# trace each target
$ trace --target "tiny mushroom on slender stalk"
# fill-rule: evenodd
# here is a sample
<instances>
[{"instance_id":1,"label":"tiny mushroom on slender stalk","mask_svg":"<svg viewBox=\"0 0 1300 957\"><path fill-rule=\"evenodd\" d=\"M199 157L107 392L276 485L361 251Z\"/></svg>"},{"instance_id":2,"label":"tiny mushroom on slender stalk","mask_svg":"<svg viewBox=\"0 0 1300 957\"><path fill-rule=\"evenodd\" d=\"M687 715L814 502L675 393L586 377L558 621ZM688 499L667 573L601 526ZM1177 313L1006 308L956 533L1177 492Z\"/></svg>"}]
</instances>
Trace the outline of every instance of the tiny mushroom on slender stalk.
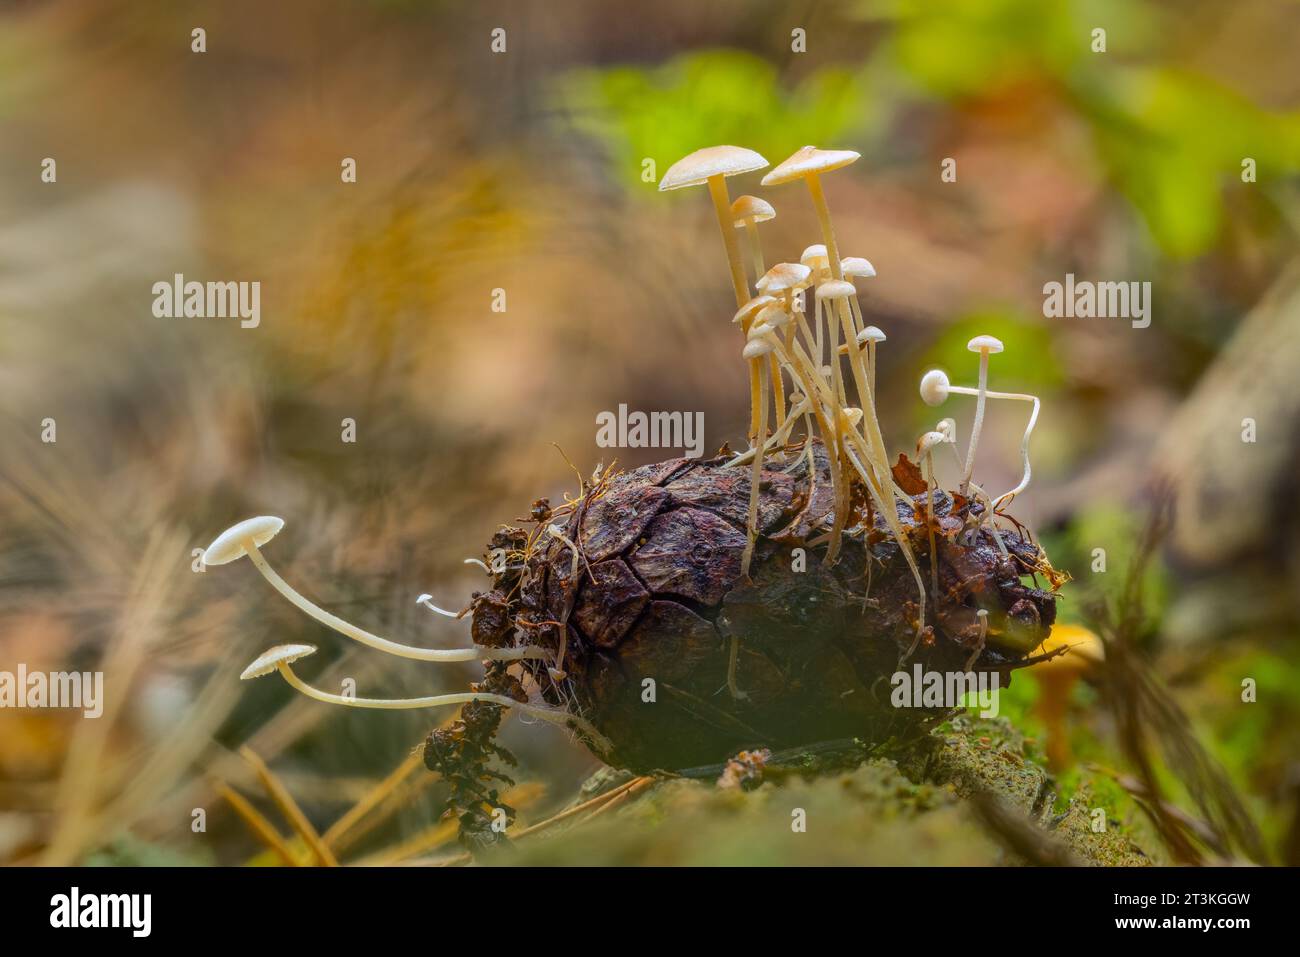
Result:
<instances>
[{"instance_id":1,"label":"tiny mushroom on slender stalk","mask_svg":"<svg viewBox=\"0 0 1300 957\"><path fill-rule=\"evenodd\" d=\"M807 247L801 255L800 263L810 269L810 286L815 285L833 278L830 273L826 248L823 244L815 244ZM814 305L813 328L815 332L815 342L810 344L810 348L815 348L814 356L819 364L825 359L824 330L822 319L822 302L820 297L814 297Z\"/></svg>"},{"instance_id":2,"label":"tiny mushroom on slender stalk","mask_svg":"<svg viewBox=\"0 0 1300 957\"><path fill-rule=\"evenodd\" d=\"M841 270L843 278L851 281L876 277L876 271L873 265L866 259L862 257L846 257L841 262ZM856 328L860 330L865 324L861 308L856 298L851 301Z\"/></svg>"},{"instance_id":3,"label":"tiny mushroom on slender stalk","mask_svg":"<svg viewBox=\"0 0 1300 957\"><path fill-rule=\"evenodd\" d=\"M1029 453L1029 442L1037 421L1041 406L1039 398L1033 394L995 391L985 389L982 393L983 399L1012 400L1030 402L1032 406L1030 417L1021 442L1022 479L1015 487L991 502L990 511L1024 491L1029 485L1032 475ZM981 391L975 388L952 385L946 373L938 368L927 372L922 378L920 388L921 398L930 406L940 406L951 393L981 397ZM955 435L955 424L952 428Z\"/></svg>"},{"instance_id":4,"label":"tiny mushroom on slender stalk","mask_svg":"<svg viewBox=\"0 0 1300 957\"><path fill-rule=\"evenodd\" d=\"M729 145L722 145L700 149L679 160L668 169L657 188L662 191L700 185L708 186L723 239L738 308L748 300L748 288L735 235L728 191L724 178L766 168L770 163L755 151Z\"/></svg>"},{"instance_id":5,"label":"tiny mushroom on slender stalk","mask_svg":"<svg viewBox=\"0 0 1300 957\"><path fill-rule=\"evenodd\" d=\"M839 355L839 330L835 321L837 308L843 321L843 329L851 339L852 329L852 322L846 302L856 294L856 288L848 281L831 279L816 286L816 299L827 311L827 323L829 335L829 347L832 365L832 381L834 390L841 402L846 402ZM856 375L860 359L855 350L849 356ZM862 379L858 380L860 390L865 384L865 370Z\"/></svg>"},{"instance_id":6,"label":"tiny mushroom on slender stalk","mask_svg":"<svg viewBox=\"0 0 1300 957\"><path fill-rule=\"evenodd\" d=\"M763 441L767 423L767 404L766 397L769 386L769 365L763 360L760 364L762 401L759 420L759 442L755 444L751 476L747 521L747 541L743 552L740 575L747 578L757 538L758 513L763 455ZM763 337L762 332L773 327L765 325L755 325L758 336L749 340L743 350L743 357L749 360L764 359L774 351L770 340Z\"/></svg>"},{"instance_id":7,"label":"tiny mushroom on slender stalk","mask_svg":"<svg viewBox=\"0 0 1300 957\"><path fill-rule=\"evenodd\" d=\"M202 559L205 566L223 565L246 556L273 588L306 614L339 633L360 643L395 656L424 661L455 662L475 661L487 658L498 660L515 660L546 657L546 651L535 646L516 648L488 648L476 646L460 649L430 649L401 644L370 633L322 609L293 589L269 564L260 551L260 547L270 541L283 528L284 520L273 516L259 516L236 524L219 535L204 552ZM435 609L444 614L450 614L443 609Z\"/></svg>"},{"instance_id":8,"label":"tiny mushroom on slender stalk","mask_svg":"<svg viewBox=\"0 0 1300 957\"><path fill-rule=\"evenodd\" d=\"M886 335L878 326L868 325L858 333L857 340L858 344L866 349L866 359L868 386L874 399L876 388L876 348L879 343L886 341Z\"/></svg>"},{"instance_id":9,"label":"tiny mushroom on slender stalk","mask_svg":"<svg viewBox=\"0 0 1300 957\"><path fill-rule=\"evenodd\" d=\"M742 195L731 204L731 213L736 229L745 229L755 270L754 274L756 283L766 272L757 223L769 221L775 218L776 214L774 207L766 201L758 197L750 195Z\"/></svg>"},{"instance_id":10,"label":"tiny mushroom on slender stalk","mask_svg":"<svg viewBox=\"0 0 1300 957\"><path fill-rule=\"evenodd\" d=\"M943 433L936 431L930 431L922 435L917 444L918 455L922 459L926 489L926 511L931 570L931 592L938 600L937 558L934 525L933 499L935 486L933 456L933 448L945 441Z\"/></svg>"},{"instance_id":11,"label":"tiny mushroom on slender stalk","mask_svg":"<svg viewBox=\"0 0 1300 957\"><path fill-rule=\"evenodd\" d=\"M977 446L982 427L987 389L988 363L990 354L1002 352L1004 347L1001 341L989 335L980 335L971 339L968 344L968 350L980 355L976 410L966 462L959 489L962 494L966 493L972 475Z\"/></svg>"},{"instance_id":12,"label":"tiny mushroom on slender stalk","mask_svg":"<svg viewBox=\"0 0 1300 957\"><path fill-rule=\"evenodd\" d=\"M575 726L594 738L597 743L606 741L585 719L561 709L520 701L504 695L485 692L462 692L402 699L365 698L326 692L303 681L292 669L292 663L317 652L315 646L303 644L289 644L272 647L260 655L241 673L241 681L265 676L276 670L291 687L308 697L326 703L355 708L387 710L404 710L479 702L486 702L512 708L563 727Z\"/></svg>"},{"instance_id":13,"label":"tiny mushroom on slender stalk","mask_svg":"<svg viewBox=\"0 0 1300 957\"><path fill-rule=\"evenodd\" d=\"M977 635L975 646L965 665L965 670L970 672L987 645L988 627L988 613L986 609L981 608L976 612L979 631Z\"/></svg>"},{"instance_id":14,"label":"tiny mushroom on slender stalk","mask_svg":"<svg viewBox=\"0 0 1300 957\"><path fill-rule=\"evenodd\" d=\"M772 169L761 181L762 186L777 185L802 179L807 185L819 220L828 257L832 278L842 279L840 259L833 229L820 178L821 174L837 170L854 162L861 157L857 152L845 150L823 150L806 145Z\"/></svg>"},{"instance_id":15,"label":"tiny mushroom on slender stalk","mask_svg":"<svg viewBox=\"0 0 1300 957\"><path fill-rule=\"evenodd\" d=\"M762 399L758 360L752 360L748 362L751 404L749 432L749 441L751 448L756 444L759 427L759 406ZM747 335L755 318L764 308L777 302L774 296L760 294L741 305L733 317L732 323L740 323L743 332Z\"/></svg>"}]
</instances>

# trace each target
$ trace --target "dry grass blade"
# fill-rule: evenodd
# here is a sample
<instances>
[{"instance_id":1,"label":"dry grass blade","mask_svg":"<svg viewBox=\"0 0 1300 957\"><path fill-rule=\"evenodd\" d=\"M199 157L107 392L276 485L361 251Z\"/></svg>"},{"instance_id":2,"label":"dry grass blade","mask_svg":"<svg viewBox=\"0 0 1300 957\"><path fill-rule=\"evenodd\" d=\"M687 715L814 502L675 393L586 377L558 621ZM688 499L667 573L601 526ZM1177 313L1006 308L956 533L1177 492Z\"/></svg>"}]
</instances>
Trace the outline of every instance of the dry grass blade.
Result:
<instances>
[{"instance_id":1,"label":"dry grass blade","mask_svg":"<svg viewBox=\"0 0 1300 957\"><path fill-rule=\"evenodd\" d=\"M320 864L324 866L337 867L338 861L287 790L261 758L246 746L240 748L240 754L253 768L269 794L294 829L313 852Z\"/></svg>"},{"instance_id":2,"label":"dry grass blade","mask_svg":"<svg viewBox=\"0 0 1300 957\"><path fill-rule=\"evenodd\" d=\"M1103 694L1116 720L1120 744L1127 759L1136 768L1145 799L1141 803L1173 857L1184 864L1203 864L1203 854L1190 837L1184 821L1173 815L1157 777L1152 754L1158 752L1197 806L1202 821L1217 837L1205 843L1207 847L1238 851L1251 862L1264 863L1267 858L1259 832L1227 775L1197 739L1187 717L1153 671L1138 645L1143 632L1143 583L1148 565L1165 537L1170 522L1170 498L1166 489L1157 489L1149 518L1128 572L1117 609L1093 608L1096 629L1107 644L1103 671Z\"/></svg>"},{"instance_id":3,"label":"dry grass blade","mask_svg":"<svg viewBox=\"0 0 1300 957\"><path fill-rule=\"evenodd\" d=\"M327 846L337 849L340 841L367 815L392 795L415 771L423 766L422 752L418 749L410 754L388 775L329 827L323 836L323 841Z\"/></svg>"},{"instance_id":4,"label":"dry grass blade","mask_svg":"<svg viewBox=\"0 0 1300 957\"><path fill-rule=\"evenodd\" d=\"M228 802L235 812L248 826L251 832L267 846L278 854L288 867L302 866L287 843L267 818L263 815L246 799L223 782L217 781L212 786L216 793Z\"/></svg>"}]
</instances>

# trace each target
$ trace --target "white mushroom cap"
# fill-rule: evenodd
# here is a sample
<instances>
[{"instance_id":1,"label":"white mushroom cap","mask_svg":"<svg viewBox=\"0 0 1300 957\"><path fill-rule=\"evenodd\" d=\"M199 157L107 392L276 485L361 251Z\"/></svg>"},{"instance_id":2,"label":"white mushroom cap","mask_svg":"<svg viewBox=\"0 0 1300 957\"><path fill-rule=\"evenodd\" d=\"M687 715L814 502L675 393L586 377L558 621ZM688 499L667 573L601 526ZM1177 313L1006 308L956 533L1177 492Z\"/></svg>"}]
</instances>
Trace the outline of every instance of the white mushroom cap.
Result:
<instances>
[{"instance_id":1,"label":"white mushroom cap","mask_svg":"<svg viewBox=\"0 0 1300 957\"><path fill-rule=\"evenodd\" d=\"M243 543L251 537L255 545L259 547L265 544L277 535L284 525L284 519L272 516L258 516L240 522L221 533L205 550L202 558L203 564L211 566L226 564L239 558L247 553Z\"/></svg>"},{"instance_id":2,"label":"white mushroom cap","mask_svg":"<svg viewBox=\"0 0 1300 957\"><path fill-rule=\"evenodd\" d=\"M828 253L825 244L814 244L807 247L801 255L800 261L803 265L814 268L827 268L829 263Z\"/></svg>"},{"instance_id":3,"label":"white mushroom cap","mask_svg":"<svg viewBox=\"0 0 1300 957\"><path fill-rule=\"evenodd\" d=\"M940 405L949 397L950 381L946 373L938 369L928 371L922 378L920 386L920 394L923 400L927 405L934 406Z\"/></svg>"},{"instance_id":4,"label":"white mushroom cap","mask_svg":"<svg viewBox=\"0 0 1300 957\"><path fill-rule=\"evenodd\" d=\"M758 197L750 195L744 195L737 198L731 205L731 214L736 228L743 228L748 220L755 222L764 222L775 218L776 212L773 206L766 201Z\"/></svg>"},{"instance_id":5,"label":"white mushroom cap","mask_svg":"<svg viewBox=\"0 0 1300 957\"><path fill-rule=\"evenodd\" d=\"M937 445L942 443L947 440L945 436L942 432L936 431L930 431L923 434L918 441L917 446L918 455L924 455L929 452Z\"/></svg>"},{"instance_id":6,"label":"white mushroom cap","mask_svg":"<svg viewBox=\"0 0 1300 957\"><path fill-rule=\"evenodd\" d=\"M843 413L848 423L851 427L855 427L862 421L863 415L862 409L858 407L847 407L843 409Z\"/></svg>"},{"instance_id":7,"label":"white mushroom cap","mask_svg":"<svg viewBox=\"0 0 1300 957\"><path fill-rule=\"evenodd\" d=\"M757 281L756 286L759 291L765 293L774 293L799 288L799 284L807 280L811 274L811 269L806 265L795 263L779 263L771 268Z\"/></svg>"},{"instance_id":8,"label":"white mushroom cap","mask_svg":"<svg viewBox=\"0 0 1300 957\"><path fill-rule=\"evenodd\" d=\"M818 300L834 299L850 297L856 294L856 288L850 283L844 280L829 280L819 284L816 288L816 296Z\"/></svg>"},{"instance_id":9,"label":"white mushroom cap","mask_svg":"<svg viewBox=\"0 0 1300 957\"><path fill-rule=\"evenodd\" d=\"M828 172L850 164L861 158L859 153L846 150L823 150L810 146L804 146L781 163L765 176L760 183L764 186L777 185L795 180L810 174Z\"/></svg>"},{"instance_id":10,"label":"white mushroom cap","mask_svg":"<svg viewBox=\"0 0 1300 957\"><path fill-rule=\"evenodd\" d=\"M857 334L856 338L859 346L869 342L877 343L886 341L886 336L880 328L870 324Z\"/></svg>"},{"instance_id":11,"label":"white mushroom cap","mask_svg":"<svg viewBox=\"0 0 1300 957\"><path fill-rule=\"evenodd\" d=\"M751 299L737 310L733 318L732 323L739 323L753 316L767 307L779 302L775 297L768 295L760 295Z\"/></svg>"},{"instance_id":12,"label":"white mushroom cap","mask_svg":"<svg viewBox=\"0 0 1300 957\"><path fill-rule=\"evenodd\" d=\"M722 145L700 149L679 160L670 167L660 182L658 189L664 191L704 184L712 177L720 175L726 177L761 169L769 165L767 160L754 151L729 145Z\"/></svg>"},{"instance_id":13,"label":"white mushroom cap","mask_svg":"<svg viewBox=\"0 0 1300 957\"><path fill-rule=\"evenodd\" d=\"M846 277L855 277L870 278L876 276L876 271L874 267L867 259L860 257L848 257L841 260L841 272Z\"/></svg>"},{"instance_id":14,"label":"white mushroom cap","mask_svg":"<svg viewBox=\"0 0 1300 957\"><path fill-rule=\"evenodd\" d=\"M784 308L780 303L766 306L757 316L757 322L766 324L774 328L780 328L788 325L791 321Z\"/></svg>"},{"instance_id":15,"label":"white mushroom cap","mask_svg":"<svg viewBox=\"0 0 1300 957\"><path fill-rule=\"evenodd\" d=\"M968 350L974 353L978 353L987 352L992 354L1001 353L1004 349L1003 343L995 337L988 335L979 335L968 341Z\"/></svg>"},{"instance_id":16,"label":"white mushroom cap","mask_svg":"<svg viewBox=\"0 0 1300 957\"><path fill-rule=\"evenodd\" d=\"M240 680L247 680L267 675L276 670L281 663L288 664L315 653L318 649L314 646L305 644L287 644L273 647L264 652L241 673Z\"/></svg>"},{"instance_id":17,"label":"white mushroom cap","mask_svg":"<svg viewBox=\"0 0 1300 957\"><path fill-rule=\"evenodd\" d=\"M757 359L772 352L773 347L770 341L762 338L752 338L746 344L742 352L743 358L747 360Z\"/></svg>"},{"instance_id":18,"label":"white mushroom cap","mask_svg":"<svg viewBox=\"0 0 1300 957\"><path fill-rule=\"evenodd\" d=\"M956 433L956 424L954 419L950 417L946 417L938 422L935 429L943 436L946 442L954 442Z\"/></svg>"}]
</instances>

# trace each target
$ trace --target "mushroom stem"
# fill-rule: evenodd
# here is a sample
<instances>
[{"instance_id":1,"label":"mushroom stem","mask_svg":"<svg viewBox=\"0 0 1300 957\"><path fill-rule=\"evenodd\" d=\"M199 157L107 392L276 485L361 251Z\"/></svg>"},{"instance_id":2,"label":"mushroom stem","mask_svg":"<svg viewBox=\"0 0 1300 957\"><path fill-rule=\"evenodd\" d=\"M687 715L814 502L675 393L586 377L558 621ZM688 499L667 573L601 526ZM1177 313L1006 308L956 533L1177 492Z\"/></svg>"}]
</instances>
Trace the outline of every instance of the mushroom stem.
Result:
<instances>
[{"instance_id":1,"label":"mushroom stem","mask_svg":"<svg viewBox=\"0 0 1300 957\"><path fill-rule=\"evenodd\" d=\"M805 177L818 218L827 252L828 264L833 279L838 280L842 279L842 271L838 248L819 175L811 172Z\"/></svg>"},{"instance_id":2,"label":"mushroom stem","mask_svg":"<svg viewBox=\"0 0 1300 957\"><path fill-rule=\"evenodd\" d=\"M934 477L933 455L932 448L928 448L925 454L926 508L931 570L931 590L937 603L939 597L937 573L937 558L934 526L933 497L935 488Z\"/></svg>"},{"instance_id":3,"label":"mushroom stem","mask_svg":"<svg viewBox=\"0 0 1300 957\"><path fill-rule=\"evenodd\" d=\"M987 350L981 350L978 382L976 411L971 433L971 437L966 461L959 490L964 495L968 488L973 471L975 456L982 426L986 399L989 356Z\"/></svg>"},{"instance_id":4,"label":"mushroom stem","mask_svg":"<svg viewBox=\"0 0 1300 957\"><path fill-rule=\"evenodd\" d=\"M337 632L362 644L395 656L416 660L443 662L464 662L484 659L503 660L539 659L547 657L545 649L535 646L516 648L488 648L477 646L461 649L428 649L397 643L366 631L322 609L293 589L268 563L251 537L242 542L249 559L271 586L294 605L309 616Z\"/></svg>"},{"instance_id":5,"label":"mushroom stem","mask_svg":"<svg viewBox=\"0 0 1300 957\"><path fill-rule=\"evenodd\" d=\"M756 281L764 275L766 271L756 220L749 218L745 224L755 271L755 277Z\"/></svg>"},{"instance_id":6,"label":"mushroom stem","mask_svg":"<svg viewBox=\"0 0 1300 957\"><path fill-rule=\"evenodd\" d=\"M713 202L728 261L737 307L742 307L749 299L748 287L731 218L729 193L724 175L718 174L707 178L708 189ZM749 364L751 403L751 419L750 423L751 445L758 430L757 419L757 407L760 400L757 360L751 360Z\"/></svg>"},{"instance_id":7,"label":"mushroom stem","mask_svg":"<svg viewBox=\"0 0 1300 957\"><path fill-rule=\"evenodd\" d=\"M276 668L287 683L305 696L326 703L355 708L387 710L407 710L467 703L476 701L496 704L511 708L563 727L575 725L598 742L605 741L586 720L569 712L518 701L507 696L484 692L463 692L403 699L385 699L353 697L326 692L307 683L298 677L287 662L279 662Z\"/></svg>"},{"instance_id":8,"label":"mushroom stem","mask_svg":"<svg viewBox=\"0 0 1300 957\"><path fill-rule=\"evenodd\" d=\"M988 632L988 611L982 608L976 612L979 625L979 631L975 648L965 665L965 670L970 671L986 647Z\"/></svg>"},{"instance_id":9,"label":"mushroom stem","mask_svg":"<svg viewBox=\"0 0 1300 957\"><path fill-rule=\"evenodd\" d=\"M749 298L748 287L731 218L729 194L723 174L718 174L708 178L707 183L722 234L735 294L737 308L745 305Z\"/></svg>"},{"instance_id":10,"label":"mushroom stem","mask_svg":"<svg viewBox=\"0 0 1300 957\"><path fill-rule=\"evenodd\" d=\"M852 452L846 450L847 458L862 477L870 494L898 542L901 551L917 585L919 600L917 632L912 644L900 660L899 664L905 663L915 650L925 629L926 593L924 581L911 548L905 537L892 502L887 505L870 480L862 464Z\"/></svg>"},{"instance_id":11,"label":"mushroom stem","mask_svg":"<svg viewBox=\"0 0 1300 957\"><path fill-rule=\"evenodd\" d=\"M873 402L876 389L876 343L870 340L867 345L867 376L869 389Z\"/></svg>"},{"instance_id":12,"label":"mushroom stem","mask_svg":"<svg viewBox=\"0 0 1300 957\"><path fill-rule=\"evenodd\" d=\"M1032 402L1032 411L1022 441L1021 450L1023 473L1021 481L1016 487L992 500L992 506L995 507L1024 491L1029 485L1032 473L1029 455L1029 442L1040 412L1041 404L1038 397L1030 394L1001 392L987 390L983 393L985 398L1014 400ZM967 387L949 385L948 390L951 393L976 396L980 394L978 390Z\"/></svg>"},{"instance_id":13,"label":"mushroom stem","mask_svg":"<svg viewBox=\"0 0 1300 957\"><path fill-rule=\"evenodd\" d=\"M760 390L762 397L759 416L759 440L756 444L751 473L751 482L746 529L747 541L742 555L741 578L748 578L750 565L756 543L761 474L763 457L764 435L767 425L767 395L769 375L769 365L767 361L761 361L760 366L762 380Z\"/></svg>"},{"instance_id":14,"label":"mushroom stem","mask_svg":"<svg viewBox=\"0 0 1300 957\"><path fill-rule=\"evenodd\" d=\"M833 397L827 394L828 386L797 341L793 343L793 352L787 352L780 338L770 332L766 337L772 344L782 363L787 366L811 403L811 409L824 439L831 465L832 492L837 512L841 501L847 498L847 490L843 489L844 479L841 473L843 455L837 429L831 426L826 417L825 408L834 410ZM830 565L838 556L840 543L837 537L832 537L824 561Z\"/></svg>"}]
</instances>

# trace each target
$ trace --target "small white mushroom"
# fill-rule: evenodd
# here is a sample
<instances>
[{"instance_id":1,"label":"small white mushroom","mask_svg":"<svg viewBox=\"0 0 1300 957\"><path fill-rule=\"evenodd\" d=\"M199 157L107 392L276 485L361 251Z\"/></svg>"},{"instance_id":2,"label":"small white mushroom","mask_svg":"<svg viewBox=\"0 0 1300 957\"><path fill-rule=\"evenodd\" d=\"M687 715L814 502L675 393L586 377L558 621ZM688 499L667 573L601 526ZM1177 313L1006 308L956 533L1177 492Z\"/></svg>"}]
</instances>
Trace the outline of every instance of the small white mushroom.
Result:
<instances>
[{"instance_id":1,"label":"small white mushroom","mask_svg":"<svg viewBox=\"0 0 1300 957\"><path fill-rule=\"evenodd\" d=\"M959 489L962 494L966 493L973 470L976 451L982 427L987 389L988 363L990 354L1002 352L1004 347L1001 341L989 335L980 335L971 339L968 344L968 350L979 354L980 358L976 410L966 462Z\"/></svg>"},{"instance_id":2,"label":"small white mushroom","mask_svg":"<svg viewBox=\"0 0 1300 957\"><path fill-rule=\"evenodd\" d=\"M259 516L236 524L218 535L203 553L203 563L210 566L226 564L246 555L262 576L284 597L309 616L341 634L370 647L396 656L417 660L445 662L475 661L484 658L499 660L515 660L547 657L545 650L535 646L516 648L487 648L475 646L463 649L428 649L397 643L368 632L320 608L292 588L269 564L260 551L260 547L270 541L283 528L284 520L273 516ZM443 615L450 613L432 606Z\"/></svg>"},{"instance_id":3,"label":"small white mushroom","mask_svg":"<svg viewBox=\"0 0 1300 957\"><path fill-rule=\"evenodd\" d=\"M750 195L745 195L736 199L731 206L731 212L736 229L745 229L755 269L754 275L756 282L766 273L757 223L769 221L775 218L776 213L771 204L761 198Z\"/></svg>"},{"instance_id":4,"label":"small white mushroom","mask_svg":"<svg viewBox=\"0 0 1300 957\"><path fill-rule=\"evenodd\" d=\"M926 510L931 570L931 591L938 601L937 558L934 524L933 499L935 486L933 456L933 448L945 441L943 433L938 431L931 431L922 435L917 444L917 451L922 460L926 485Z\"/></svg>"},{"instance_id":5,"label":"small white mushroom","mask_svg":"<svg viewBox=\"0 0 1300 957\"><path fill-rule=\"evenodd\" d=\"M563 727L575 726L592 737L598 746L607 747L609 743L585 719L560 709L518 701L505 695L483 692L463 692L403 699L365 698L326 692L303 681L292 669L292 663L317 652L315 645L289 644L272 647L257 657L241 674L241 681L265 676L276 670L291 687L312 699L345 707L386 710L406 710L460 704L476 701L492 703L511 708Z\"/></svg>"},{"instance_id":6,"label":"small white mushroom","mask_svg":"<svg viewBox=\"0 0 1300 957\"><path fill-rule=\"evenodd\" d=\"M754 151L734 146L722 145L697 150L673 164L666 172L657 189L664 191L699 185L708 185L727 255L737 306L743 305L748 298L748 289L733 227L728 190L724 180L728 177L761 169L769 165L767 160Z\"/></svg>"},{"instance_id":7,"label":"small white mushroom","mask_svg":"<svg viewBox=\"0 0 1300 957\"><path fill-rule=\"evenodd\" d=\"M820 179L821 175L847 166L861 157L859 153L846 150L824 150L806 145L772 169L761 181L761 185L768 186L801 180L807 184L818 217L833 279L842 279L839 253L828 209Z\"/></svg>"},{"instance_id":8,"label":"small white mushroom","mask_svg":"<svg viewBox=\"0 0 1300 957\"><path fill-rule=\"evenodd\" d=\"M769 385L768 362L760 361L762 404L760 410L759 428L760 442L756 443L751 472L751 483L747 522L747 540L741 562L741 577L748 577L750 565L756 543L761 472L763 457L763 440L767 425L767 405L766 396ZM747 359L763 359L773 352L773 346L766 333L772 327L756 326L757 336L746 343L742 355Z\"/></svg>"},{"instance_id":9,"label":"small white mushroom","mask_svg":"<svg viewBox=\"0 0 1300 957\"><path fill-rule=\"evenodd\" d=\"M865 345L867 352L867 364L868 384L874 401L876 390L876 348L879 343L886 341L886 335L878 326L868 325L857 335L857 341L860 346Z\"/></svg>"},{"instance_id":10,"label":"small white mushroom","mask_svg":"<svg viewBox=\"0 0 1300 957\"><path fill-rule=\"evenodd\" d=\"M1031 414L1021 443L1022 479L1014 488L993 500L989 510L1007 501L1024 491L1029 485L1032 475L1029 451L1029 443L1039 415L1041 404L1037 396L1025 393L1011 393L984 389L982 396L987 399L1024 401L1032 403ZM980 389L952 385L947 375L941 369L927 371L921 380L920 395L927 405L937 406L943 403L951 393L980 397Z\"/></svg>"}]
</instances>

